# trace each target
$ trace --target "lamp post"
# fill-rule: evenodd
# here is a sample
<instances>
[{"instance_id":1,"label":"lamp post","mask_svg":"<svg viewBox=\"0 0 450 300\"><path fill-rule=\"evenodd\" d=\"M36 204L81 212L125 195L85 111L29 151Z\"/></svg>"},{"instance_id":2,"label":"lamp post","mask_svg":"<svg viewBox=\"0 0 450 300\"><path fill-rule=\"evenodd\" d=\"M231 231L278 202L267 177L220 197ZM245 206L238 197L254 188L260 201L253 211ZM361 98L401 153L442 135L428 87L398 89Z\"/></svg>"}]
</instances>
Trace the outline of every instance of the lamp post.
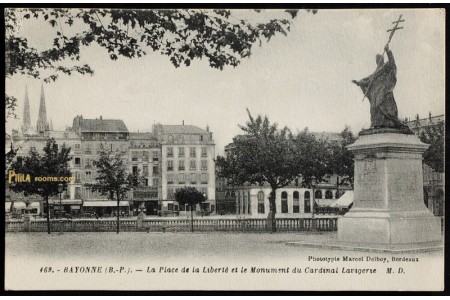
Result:
<instances>
[{"instance_id":1,"label":"lamp post","mask_svg":"<svg viewBox=\"0 0 450 300\"><path fill-rule=\"evenodd\" d=\"M59 218L61 218L62 212L62 194L64 187L62 183L59 183L58 186L58 192L60 197L59 208Z\"/></svg>"},{"instance_id":2,"label":"lamp post","mask_svg":"<svg viewBox=\"0 0 450 300\"><path fill-rule=\"evenodd\" d=\"M58 191L60 196L59 209L59 220L60 218L59 224L60 234L62 234L63 230L63 222L61 218L62 212L62 194L64 187L65 186L61 183L59 183L58 186Z\"/></svg>"},{"instance_id":3,"label":"lamp post","mask_svg":"<svg viewBox=\"0 0 450 300\"><path fill-rule=\"evenodd\" d=\"M120 184L121 191L120 195L117 195L117 227L116 229L118 235L120 228L120 200L122 200L125 196L125 190L127 187L127 185L126 184L122 184L121 186Z\"/></svg>"},{"instance_id":4,"label":"lamp post","mask_svg":"<svg viewBox=\"0 0 450 300\"><path fill-rule=\"evenodd\" d=\"M312 230L315 230L316 226L315 219L315 195L316 181L316 177L314 176L311 177L312 196Z\"/></svg>"},{"instance_id":5,"label":"lamp post","mask_svg":"<svg viewBox=\"0 0 450 300\"><path fill-rule=\"evenodd\" d=\"M202 204L199 205L203 206L202 211L202 218L205 212L206 205L202 203ZM206 201L207 199L206 193L203 193L204 200Z\"/></svg>"}]
</instances>

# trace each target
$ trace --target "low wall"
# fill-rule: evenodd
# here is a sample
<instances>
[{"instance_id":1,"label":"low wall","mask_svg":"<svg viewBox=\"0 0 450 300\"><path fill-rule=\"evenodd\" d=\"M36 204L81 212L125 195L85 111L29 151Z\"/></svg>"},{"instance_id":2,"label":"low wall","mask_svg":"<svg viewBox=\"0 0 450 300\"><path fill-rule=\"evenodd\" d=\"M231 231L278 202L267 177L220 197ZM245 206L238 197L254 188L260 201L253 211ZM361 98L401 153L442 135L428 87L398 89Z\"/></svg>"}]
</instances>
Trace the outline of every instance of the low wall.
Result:
<instances>
[{"instance_id":1,"label":"low wall","mask_svg":"<svg viewBox=\"0 0 450 300\"><path fill-rule=\"evenodd\" d=\"M199 232L212 232L216 231L227 232L262 232L271 230L266 219L193 219L194 231ZM140 221L136 220L120 220L120 231L177 232L187 232L191 230L191 222L189 219L175 220L144 220ZM294 231L309 231L313 230L324 231L337 231L337 217L329 218L304 218L300 219L296 218L284 218L276 219L277 226L277 230L281 232ZM61 230L65 232L112 232L116 231L116 220L75 220L51 220L51 232L57 232ZM5 221L5 232L47 232L47 224L46 220L32 220L28 223L19 220Z\"/></svg>"}]
</instances>

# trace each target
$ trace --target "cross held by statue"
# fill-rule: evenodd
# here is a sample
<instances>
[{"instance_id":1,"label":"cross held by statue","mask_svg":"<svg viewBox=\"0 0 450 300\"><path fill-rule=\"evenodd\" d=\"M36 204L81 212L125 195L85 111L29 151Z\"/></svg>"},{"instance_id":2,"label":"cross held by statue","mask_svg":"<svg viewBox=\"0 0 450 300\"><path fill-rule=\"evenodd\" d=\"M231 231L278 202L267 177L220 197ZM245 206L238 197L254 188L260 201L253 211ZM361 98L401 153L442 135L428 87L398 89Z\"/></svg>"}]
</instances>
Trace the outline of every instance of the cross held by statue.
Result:
<instances>
[{"instance_id":1,"label":"cross held by statue","mask_svg":"<svg viewBox=\"0 0 450 300\"><path fill-rule=\"evenodd\" d=\"M388 30L387 31L387 32L391 32L389 38L389 39L387 44L389 44L396 30L403 29L403 27L399 27L399 23L404 22L405 20L400 18L402 18L402 15L400 15L398 20L391 23L395 24L393 28Z\"/></svg>"}]
</instances>

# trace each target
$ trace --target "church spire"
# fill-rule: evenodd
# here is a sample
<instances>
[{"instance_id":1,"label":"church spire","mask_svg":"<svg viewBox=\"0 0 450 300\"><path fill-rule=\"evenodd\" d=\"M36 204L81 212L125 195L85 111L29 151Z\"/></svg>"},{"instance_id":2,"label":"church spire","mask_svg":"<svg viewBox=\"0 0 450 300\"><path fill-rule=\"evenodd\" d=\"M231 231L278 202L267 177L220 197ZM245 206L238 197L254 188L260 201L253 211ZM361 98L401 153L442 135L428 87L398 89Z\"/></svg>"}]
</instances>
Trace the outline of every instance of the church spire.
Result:
<instances>
[{"instance_id":1,"label":"church spire","mask_svg":"<svg viewBox=\"0 0 450 300\"><path fill-rule=\"evenodd\" d=\"M22 132L26 132L30 129L31 125L30 109L28 95L28 90L26 85L24 104L23 117L22 122L23 120L22 128Z\"/></svg>"},{"instance_id":2,"label":"church spire","mask_svg":"<svg viewBox=\"0 0 450 300\"><path fill-rule=\"evenodd\" d=\"M43 83L41 86L41 92L40 103L38 119L36 127L36 130L39 132L45 132L45 131L49 130L49 125L47 119L46 111L45 98L43 86Z\"/></svg>"}]
</instances>

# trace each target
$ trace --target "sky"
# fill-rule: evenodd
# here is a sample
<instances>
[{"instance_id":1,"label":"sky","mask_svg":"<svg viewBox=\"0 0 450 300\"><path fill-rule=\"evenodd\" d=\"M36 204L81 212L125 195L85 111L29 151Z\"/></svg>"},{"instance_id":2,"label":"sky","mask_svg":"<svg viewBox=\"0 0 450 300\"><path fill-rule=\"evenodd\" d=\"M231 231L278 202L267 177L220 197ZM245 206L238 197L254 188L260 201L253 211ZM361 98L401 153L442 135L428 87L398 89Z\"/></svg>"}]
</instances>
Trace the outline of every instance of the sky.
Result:
<instances>
[{"instance_id":1,"label":"sky","mask_svg":"<svg viewBox=\"0 0 450 300\"><path fill-rule=\"evenodd\" d=\"M225 145L231 142L234 136L241 133L238 124L243 125L248 120L246 108L254 115L267 115L269 120L297 131L307 127L312 131L340 132L347 124L355 133L370 126L369 101L363 99L362 91L351 80L359 80L371 74L376 69L375 54L382 53L389 36L386 31L401 14L406 21L401 25L405 28L396 32L390 45L397 63L397 84L394 91L400 118L427 117L430 111L433 115L445 114L445 11L437 9L389 9L379 10L353 9L349 10L319 10L317 15L303 11L294 19L288 36L278 35L269 42L254 46L250 58L244 59L238 67L226 67L221 71L209 67L206 61L193 61L190 67L175 68L166 56L148 51L148 55L138 59L120 58L116 61L110 60L105 50L95 45L82 49L80 63L88 63L95 71L94 76L75 74L68 76L62 75L55 83L44 83L48 119L52 121L55 130L62 130L71 125L74 117L79 114L86 118L122 119L130 131L150 132L153 123L194 125L204 129L209 125L216 143L216 154L221 154ZM6 92L18 98L17 115L22 118L25 87L28 87L32 125L37 121L42 80L19 75L6 79ZM38 49L51 45L55 30L41 21L26 21L20 25L19 34L28 37L30 45ZM261 13L258 18L280 17L282 12L270 10ZM7 131L20 126L20 119L7 122ZM238 10L237 16L253 18L254 14Z\"/></svg>"}]
</instances>

